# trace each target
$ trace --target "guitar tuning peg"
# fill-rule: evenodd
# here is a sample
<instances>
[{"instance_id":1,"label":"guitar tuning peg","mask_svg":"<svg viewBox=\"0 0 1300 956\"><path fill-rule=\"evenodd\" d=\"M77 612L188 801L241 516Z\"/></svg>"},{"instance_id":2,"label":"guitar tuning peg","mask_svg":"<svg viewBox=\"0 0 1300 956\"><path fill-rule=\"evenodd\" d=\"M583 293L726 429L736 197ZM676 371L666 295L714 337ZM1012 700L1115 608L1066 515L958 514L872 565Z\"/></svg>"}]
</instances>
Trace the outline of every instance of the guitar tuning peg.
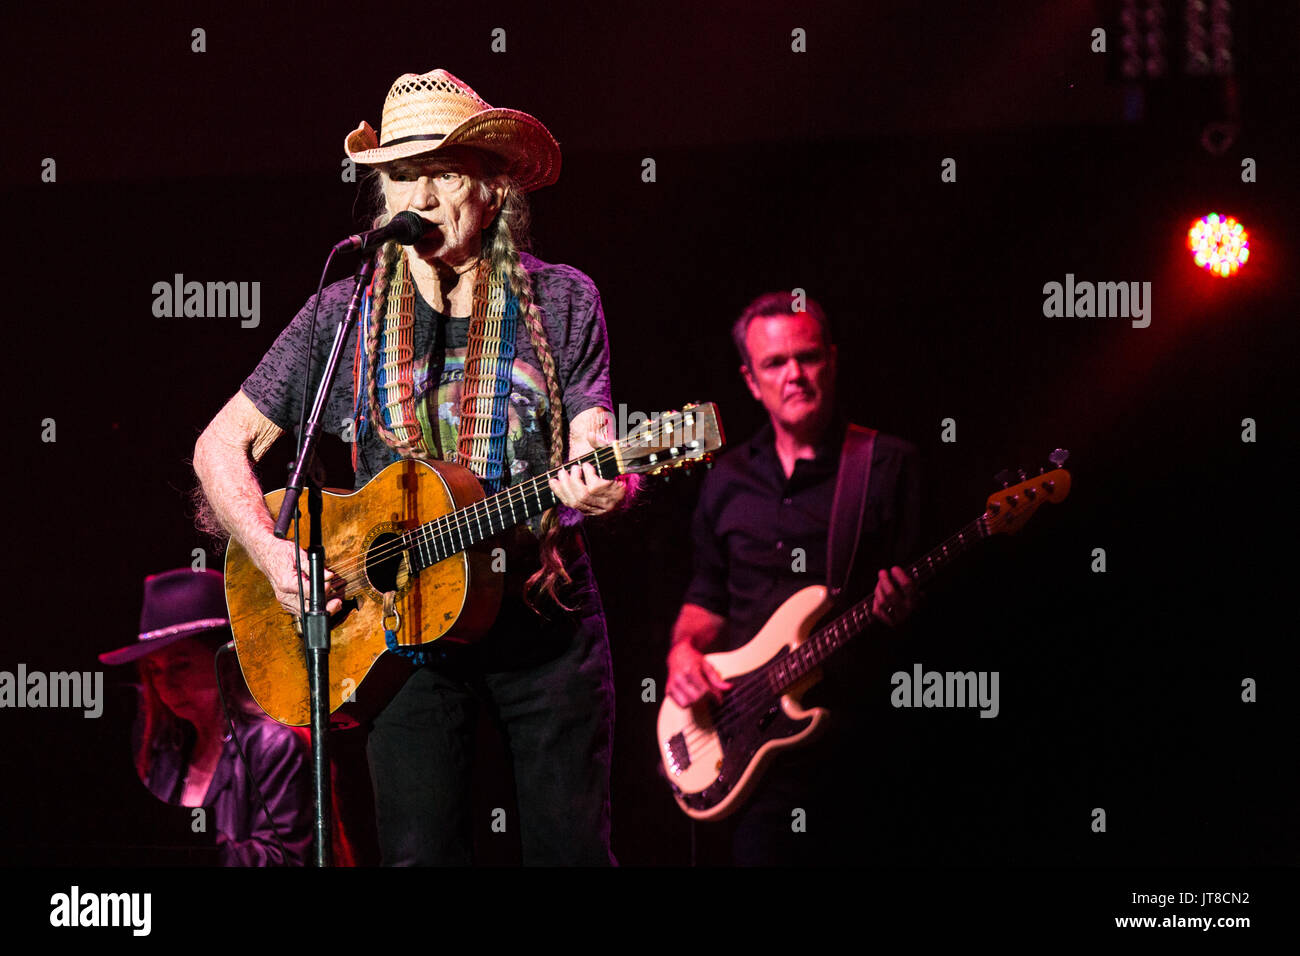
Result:
<instances>
[{"instance_id":1,"label":"guitar tuning peg","mask_svg":"<svg viewBox=\"0 0 1300 956\"><path fill-rule=\"evenodd\" d=\"M1011 477L1010 473L1007 469L1003 469L994 476L994 480L1001 484L1003 488L1008 488L1011 482Z\"/></svg>"},{"instance_id":2,"label":"guitar tuning peg","mask_svg":"<svg viewBox=\"0 0 1300 956\"><path fill-rule=\"evenodd\" d=\"M1020 481L1023 482L1027 480L1027 476L1026 472L1023 467L1018 469L1018 473Z\"/></svg>"},{"instance_id":3,"label":"guitar tuning peg","mask_svg":"<svg viewBox=\"0 0 1300 956\"><path fill-rule=\"evenodd\" d=\"M1049 460L1058 468L1062 467L1068 459L1070 454L1068 450L1061 448L1056 448L1049 456Z\"/></svg>"}]
</instances>

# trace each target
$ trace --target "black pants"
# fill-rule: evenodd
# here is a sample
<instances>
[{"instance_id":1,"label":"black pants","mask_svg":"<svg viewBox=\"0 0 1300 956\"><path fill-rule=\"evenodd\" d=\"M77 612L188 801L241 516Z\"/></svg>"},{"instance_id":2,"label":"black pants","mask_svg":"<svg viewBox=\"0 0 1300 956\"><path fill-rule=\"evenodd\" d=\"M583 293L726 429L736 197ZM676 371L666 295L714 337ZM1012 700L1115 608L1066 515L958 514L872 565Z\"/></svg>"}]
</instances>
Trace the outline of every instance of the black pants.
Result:
<instances>
[{"instance_id":1,"label":"black pants","mask_svg":"<svg viewBox=\"0 0 1300 956\"><path fill-rule=\"evenodd\" d=\"M888 766L879 765L870 737L850 699L811 694L804 703L831 705L831 718L826 733L808 745L782 751L731 823L732 862L740 866L812 866L872 864L876 857L873 833L889 822L881 819L882 791L894 786Z\"/></svg>"},{"instance_id":2,"label":"black pants","mask_svg":"<svg viewBox=\"0 0 1300 956\"><path fill-rule=\"evenodd\" d=\"M385 865L466 865L472 862L470 778L480 711L489 706L503 725L515 775L523 860L526 865L610 865L616 862L611 854L609 789L614 707L612 669L603 612L594 589L584 595L578 611L544 634L523 615L504 615L483 645L446 653L446 660L420 667L374 722L368 742L382 860ZM512 644L544 649L547 659L514 669L500 669L491 649Z\"/></svg>"},{"instance_id":3,"label":"black pants","mask_svg":"<svg viewBox=\"0 0 1300 956\"><path fill-rule=\"evenodd\" d=\"M828 784L825 765L801 752L787 750L782 756L787 757L768 770L753 795L737 813L732 825L732 861L737 866L814 866L837 862L838 852L847 850L841 810L837 796Z\"/></svg>"}]
</instances>

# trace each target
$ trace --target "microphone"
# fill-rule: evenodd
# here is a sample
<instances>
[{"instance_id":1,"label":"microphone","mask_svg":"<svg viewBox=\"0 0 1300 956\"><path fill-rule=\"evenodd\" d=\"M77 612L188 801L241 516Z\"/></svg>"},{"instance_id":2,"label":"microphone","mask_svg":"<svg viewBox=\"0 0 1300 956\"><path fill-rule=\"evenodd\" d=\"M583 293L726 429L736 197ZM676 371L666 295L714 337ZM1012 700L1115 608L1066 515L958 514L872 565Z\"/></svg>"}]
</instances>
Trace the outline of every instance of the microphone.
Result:
<instances>
[{"instance_id":1,"label":"microphone","mask_svg":"<svg viewBox=\"0 0 1300 956\"><path fill-rule=\"evenodd\" d=\"M404 245L414 244L431 232L437 229L437 225L429 222L410 210L397 213L388 225L353 235L337 243L333 248L332 252L353 251L369 252L379 247L388 241L394 240Z\"/></svg>"}]
</instances>

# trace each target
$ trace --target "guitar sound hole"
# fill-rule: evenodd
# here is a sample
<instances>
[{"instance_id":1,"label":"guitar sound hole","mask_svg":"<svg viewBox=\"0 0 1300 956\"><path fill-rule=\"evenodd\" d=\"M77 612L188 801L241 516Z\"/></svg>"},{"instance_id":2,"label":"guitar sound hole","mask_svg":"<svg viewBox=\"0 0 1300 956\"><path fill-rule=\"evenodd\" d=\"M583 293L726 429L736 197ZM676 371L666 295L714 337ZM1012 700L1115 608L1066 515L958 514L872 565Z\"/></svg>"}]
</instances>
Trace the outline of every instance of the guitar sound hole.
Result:
<instances>
[{"instance_id":1,"label":"guitar sound hole","mask_svg":"<svg viewBox=\"0 0 1300 956\"><path fill-rule=\"evenodd\" d=\"M403 555L399 536L391 533L385 533L378 536L372 544L366 555L366 575L373 588L382 594L399 589L397 579Z\"/></svg>"}]
</instances>

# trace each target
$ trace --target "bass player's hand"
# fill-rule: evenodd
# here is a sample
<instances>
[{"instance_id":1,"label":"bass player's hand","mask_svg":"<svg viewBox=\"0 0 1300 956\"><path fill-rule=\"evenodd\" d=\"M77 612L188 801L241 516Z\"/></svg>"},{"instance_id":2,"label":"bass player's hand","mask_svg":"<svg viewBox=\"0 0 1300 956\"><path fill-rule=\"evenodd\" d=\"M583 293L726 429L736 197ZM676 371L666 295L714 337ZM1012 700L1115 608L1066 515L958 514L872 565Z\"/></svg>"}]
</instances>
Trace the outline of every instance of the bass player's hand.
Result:
<instances>
[{"instance_id":1,"label":"bass player's hand","mask_svg":"<svg viewBox=\"0 0 1300 956\"><path fill-rule=\"evenodd\" d=\"M707 662L704 655L687 641L679 641L670 650L668 657L668 676L666 692L680 707L688 707L707 695L720 701L722 692L731 688L731 684L723 679L712 665Z\"/></svg>"},{"instance_id":2,"label":"bass player's hand","mask_svg":"<svg viewBox=\"0 0 1300 956\"><path fill-rule=\"evenodd\" d=\"M872 613L875 617L890 626L899 625L906 621L919 602L920 596L916 582L900 567L896 566L887 571L882 568L878 573L878 583L873 595Z\"/></svg>"}]
</instances>

